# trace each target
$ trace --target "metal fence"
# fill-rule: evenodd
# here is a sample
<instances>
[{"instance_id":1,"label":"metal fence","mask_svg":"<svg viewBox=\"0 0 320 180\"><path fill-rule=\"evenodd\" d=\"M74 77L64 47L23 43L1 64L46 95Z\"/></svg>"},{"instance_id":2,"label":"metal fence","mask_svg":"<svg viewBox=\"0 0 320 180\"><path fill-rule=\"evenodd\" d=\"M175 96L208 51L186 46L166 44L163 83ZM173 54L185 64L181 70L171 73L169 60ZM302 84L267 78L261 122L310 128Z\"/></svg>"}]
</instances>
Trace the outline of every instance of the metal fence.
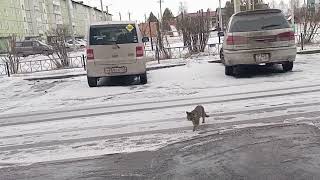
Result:
<instances>
[{"instance_id":1,"label":"metal fence","mask_svg":"<svg viewBox=\"0 0 320 180\"><path fill-rule=\"evenodd\" d=\"M189 46L185 46L181 47L174 47L164 48L168 53L170 58L173 59L182 58L186 58L191 55L190 54L189 50ZM208 44L205 48L204 52L201 52L201 55L207 56L214 55L219 55L220 50L222 46L222 44L218 43L214 43L212 44ZM153 59L153 60L157 59L156 55L156 51L149 50L145 50L145 53L147 57ZM200 48L200 46L197 47Z\"/></svg>"},{"instance_id":2,"label":"metal fence","mask_svg":"<svg viewBox=\"0 0 320 180\"><path fill-rule=\"evenodd\" d=\"M0 75L7 75L7 71L6 64L0 64Z\"/></svg>"},{"instance_id":3,"label":"metal fence","mask_svg":"<svg viewBox=\"0 0 320 180\"><path fill-rule=\"evenodd\" d=\"M21 74L38 72L55 70L59 69L56 63L60 61L59 59L44 59L42 60L30 60L26 61L22 60L18 63L18 70L17 74ZM84 68L85 66L85 56L83 55L84 56L69 57L69 66L64 69L80 68ZM8 75L8 69L9 64L1 63L0 66L0 75Z\"/></svg>"},{"instance_id":4,"label":"metal fence","mask_svg":"<svg viewBox=\"0 0 320 180\"><path fill-rule=\"evenodd\" d=\"M55 62L57 59L32 60L25 61L22 59L19 63L18 73L22 74L23 73L30 73L44 71L49 71L58 69ZM295 36L296 43L298 47L298 50L303 50L310 47L320 47L320 33L315 33L312 41L308 44L302 41L303 34L298 34L298 32ZM181 47L171 47L165 48L169 54L171 59L184 58L188 58L190 55L188 46L183 46ZM222 43L211 43L206 46L204 52L201 52L201 55L206 56L215 55L219 55L220 50L222 46ZM66 68L85 68L85 56L69 57L70 65ZM157 55L155 50L145 49L145 54L149 59L153 60L157 60ZM0 75L8 75L8 71L6 63L0 63ZM159 57L162 59L164 57Z\"/></svg>"},{"instance_id":5,"label":"metal fence","mask_svg":"<svg viewBox=\"0 0 320 180\"><path fill-rule=\"evenodd\" d=\"M302 33L297 33L299 34L295 34L296 46L297 44L298 50L306 50L311 48L314 49L320 49L320 33L313 33L312 37L308 43L308 40L303 40L304 34ZM307 32L308 34L311 32ZM309 37L305 38L308 39L308 38Z\"/></svg>"}]
</instances>

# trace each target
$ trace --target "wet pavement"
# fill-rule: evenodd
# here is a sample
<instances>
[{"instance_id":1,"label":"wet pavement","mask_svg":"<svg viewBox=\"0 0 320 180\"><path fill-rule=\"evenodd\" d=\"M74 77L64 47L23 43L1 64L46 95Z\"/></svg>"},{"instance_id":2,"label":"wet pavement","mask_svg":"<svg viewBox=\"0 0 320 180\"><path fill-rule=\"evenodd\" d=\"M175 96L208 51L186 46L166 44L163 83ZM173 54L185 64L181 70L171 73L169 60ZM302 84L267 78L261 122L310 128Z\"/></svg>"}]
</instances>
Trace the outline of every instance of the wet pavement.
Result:
<instances>
[{"instance_id":1,"label":"wet pavement","mask_svg":"<svg viewBox=\"0 0 320 180\"><path fill-rule=\"evenodd\" d=\"M191 179L202 180L212 179L225 180L229 179L240 180L272 180L270 179L283 180L320 179L320 131L317 127L309 125L282 124L280 125L272 125L261 127L246 128L235 130L231 130L209 135L198 136L190 140L173 144L156 151L108 155L91 158L56 162L41 163L23 167L7 168L0 169L0 179L6 180L33 179L39 180L48 179L87 179L91 180L106 179L137 180L144 179L170 179L187 180Z\"/></svg>"}]
</instances>

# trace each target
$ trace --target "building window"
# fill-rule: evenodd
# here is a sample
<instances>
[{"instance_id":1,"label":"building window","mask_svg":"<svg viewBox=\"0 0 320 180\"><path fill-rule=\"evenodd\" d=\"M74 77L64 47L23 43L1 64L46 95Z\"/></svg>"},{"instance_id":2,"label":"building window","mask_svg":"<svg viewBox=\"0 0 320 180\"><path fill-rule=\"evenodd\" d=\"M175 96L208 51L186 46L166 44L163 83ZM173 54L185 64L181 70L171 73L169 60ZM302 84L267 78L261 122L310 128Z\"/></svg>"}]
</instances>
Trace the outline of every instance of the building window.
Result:
<instances>
[{"instance_id":1,"label":"building window","mask_svg":"<svg viewBox=\"0 0 320 180\"><path fill-rule=\"evenodd\" d=\"M4 15L7 16L8 16L8 14L7 9L4 9Z\"/></svg>"},{"instance_id":2,"label":"building window","mask_svg":"<svg viewBox=\"0 0 320 180\"><path fill-rule=\"evenodd\" d=\"M24 22L26 22L26 17L24 17Z\"/></svg>"},{"instance_id":3,"label":"building window","mask_svg":"<svg viewBox=\"0 0 320 180\"><path fill-rule=\"evenodd\" d=\"M22 4L21 6L24 11L24 5Z\"/></svg>"}]
</instances>

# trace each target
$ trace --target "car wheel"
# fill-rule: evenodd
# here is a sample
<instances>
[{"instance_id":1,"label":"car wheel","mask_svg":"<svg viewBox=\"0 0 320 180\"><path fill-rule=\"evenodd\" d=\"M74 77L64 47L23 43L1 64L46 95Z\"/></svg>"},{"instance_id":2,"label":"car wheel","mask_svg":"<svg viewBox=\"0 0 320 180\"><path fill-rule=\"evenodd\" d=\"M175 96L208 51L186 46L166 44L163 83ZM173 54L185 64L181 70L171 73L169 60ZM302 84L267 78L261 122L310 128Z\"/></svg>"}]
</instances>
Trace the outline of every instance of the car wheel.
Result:
<instances>
[{"instance_id":1,"label":"car wheel","mask_svg":"<svg viewBox=\"0 0 320 180\"><path fill-rule=\"evenodd\" d=\"M225 75L230 76L234 75L234 67L232 66L225 66Z\"/></svg>"},{"instance_id":2,"label":"car wheel","mask_svg":"<svg viewBox=\"0 0 320 180\"><path fill-rule=\"evenodd\" d=\"M293 67L293 62L286 62L282 64L283 70L285 72L292 71Z\"/></svg>"},{"instance_id":3,"label":"car wheel","mask_svg":"<svg viewBox=\"0 0 320 180\"><path fill-rule=\"evenodd\" d=\"M221 48L220 53L220 59L222 64L225 64L225 61L223 52L223 48Z\"/></svg>"},{"instance_id":4,"label":"car wheel","mask_svg":"<svg viewBox=\"0 0 320 180\"><path fill-rule=\"evenodd\" d=\"M87 79L89 87L97 87L97 84L98 78L94 77L87 77Z\"/></svg>"},{"instance_id":5,"label":"car wheel","mask_svg":"<svg viewBox=\"0 0 320 180\"><path fill-rule=\"evenodd\" d=\"M275 64L271 63L266 63L265 67L266 66L267 67L271 67Z\"/></svg>"},{"instance_id":6,"label":"car wheel","mask_svg":"<svg viewBox=\"0 0 320 180\"><path fill-rule=\"evenodd\" d=\"M140 77L140 83L143 84L147 84L147 73L143 73L145 74L141 74Z\"/></svg>"}]
</instances>

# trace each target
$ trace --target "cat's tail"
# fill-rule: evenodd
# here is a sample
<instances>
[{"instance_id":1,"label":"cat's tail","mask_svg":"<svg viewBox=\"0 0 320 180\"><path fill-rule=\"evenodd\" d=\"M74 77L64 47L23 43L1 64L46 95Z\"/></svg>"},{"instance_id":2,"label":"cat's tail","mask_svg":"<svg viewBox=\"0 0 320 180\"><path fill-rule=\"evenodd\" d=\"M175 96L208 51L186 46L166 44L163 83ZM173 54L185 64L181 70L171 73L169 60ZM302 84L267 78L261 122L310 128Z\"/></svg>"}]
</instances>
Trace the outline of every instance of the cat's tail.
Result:
<instances>
[{"instance_id":1,"label":"cat's tail","mask_svg":"<svg viewBox=\"0 0 320 180\"><path fill-rule=\"evenodd\" d=\"M205 113L205 117L211 117L209 115Z\"/></svg>"}]
</instances>

